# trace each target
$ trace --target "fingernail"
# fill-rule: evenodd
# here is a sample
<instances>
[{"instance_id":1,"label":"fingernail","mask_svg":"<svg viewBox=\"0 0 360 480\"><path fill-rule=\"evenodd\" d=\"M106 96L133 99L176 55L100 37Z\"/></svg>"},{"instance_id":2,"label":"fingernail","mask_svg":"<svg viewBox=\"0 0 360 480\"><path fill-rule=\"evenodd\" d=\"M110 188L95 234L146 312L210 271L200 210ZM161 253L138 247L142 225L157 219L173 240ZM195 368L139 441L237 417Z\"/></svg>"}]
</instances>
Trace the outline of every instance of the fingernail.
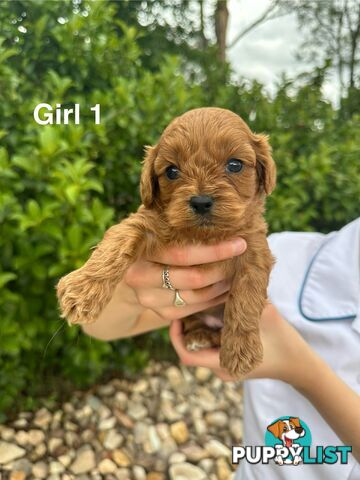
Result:
<instances>
[{"instance_id":1,"label":"fingernail","mask_svg":"<svg viewBox=\"0 0 360 480\"><path fill-rule=\"evenodd\" d=\"M233 249L234 253L234 255L237 255L243 253L246 247L246 242L242 239L234 239L232 242Z\"/></svg>"}]
</instances>

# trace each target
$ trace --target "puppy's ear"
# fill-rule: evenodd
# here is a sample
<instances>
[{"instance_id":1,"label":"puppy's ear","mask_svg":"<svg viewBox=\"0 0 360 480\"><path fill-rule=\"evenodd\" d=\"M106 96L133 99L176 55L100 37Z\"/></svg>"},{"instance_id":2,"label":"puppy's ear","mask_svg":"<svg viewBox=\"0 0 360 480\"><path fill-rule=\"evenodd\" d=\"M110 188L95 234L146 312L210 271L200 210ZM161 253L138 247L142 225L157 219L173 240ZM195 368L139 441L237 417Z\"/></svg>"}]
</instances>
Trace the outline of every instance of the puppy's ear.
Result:
<instances>
[{"instance_id":1,"label":"puppy's ear","mask_svg":"<svg viewBox=\"0 0 360 480\"><path fill-rule=\"evenodd\" d=\"M278 420L278 421L272 424L267 427L267 430L271 432L276 438L280 438L281 433L281 429L283 422L280 420Z\"/></svg>"},{"instance_id":2,"label":"puppy's ear","mask_svg":"<svg viewBox=\"0 0 360 480\"><path fill-rule=\"evenodd\" d=\"M298 417L290 417L289 420L290 421L296 426L294 427L301 427L300 421Z\"/></svg>"},{"instance_id":3,"label":"puppy's ear","mask_svg":"<svg viewBox=\"0 0 360 480\"><path fill-rule=\"evenodd\" d=\"M267 196L271 193L275 187L276 181L276 168L275 163L272 158L270 145L268 141L268 136L261 134L253 134L252 139L253 146L255 150L256 154L256 167L258 178L260 191L264 191Z\"/></svg>"},{"instance_id":4,"label":"puppy's ear","mask_svg":"<svg viewBox=\"0 0 360 480\"><path fill-rule=\"evenodd\" d=\"M151 208L155 200L158 188L158 183L155 174L154 167L154 163L156 158L157 152L157 146L145 146L145 155L142 166L142 171L140 181L140 193L142 202L146 208Z\"/></svg>"}]
</instances>

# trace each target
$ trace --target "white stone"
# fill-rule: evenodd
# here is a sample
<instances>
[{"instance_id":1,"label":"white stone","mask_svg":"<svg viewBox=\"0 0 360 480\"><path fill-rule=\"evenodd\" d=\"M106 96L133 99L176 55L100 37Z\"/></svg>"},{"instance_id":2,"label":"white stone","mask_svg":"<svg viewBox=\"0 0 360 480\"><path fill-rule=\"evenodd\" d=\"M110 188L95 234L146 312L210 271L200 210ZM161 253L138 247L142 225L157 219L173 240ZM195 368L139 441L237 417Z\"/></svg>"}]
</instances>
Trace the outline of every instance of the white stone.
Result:
<instances>
[{"instance_id":1,"label":"white stone","mask_svg":"<svg viewBox=\"0 0 360 480\"><path fill-rule=\"evenodd\" d=\"M186 462L186 457L184 453L180 452L175 452L171 454L168 460L169 464L182 463Z\"/></svg>"},{"instance_id":2,"label":"white stone","mask_svg":"<svg viewBox=\"0 0 360 480\"><path fill-rule=\"evenodd\" d=\"M212 374L211 370L207 368L201 367L197 367L195 371L195 376L198 381L202 383L203 383L209 380Z\"/></svg>"},{"instance_id":3,"label":"white stone","mask_svg":"<svg viewBox=\"0 0 360 480\"><path fill-rule=\"evenodd\" d=\"M135 420L140 420L146 417L148 413L147 410L142 404L138 403L133 403L131 404L130 404L127 412L129 416Z\"/></svg>"},{"instance_id":4,"label":"white stone","mask_svg":"<svg viewBox=\"0 0 360 480\"><path fill-rule=\"evenodd\" d=\"M0 464L5 464L15 460L22 457L26 454L26 450L14 444L11 444L6 442L0 441Z\"/></svg>"},{"instance_id":5,"label":"white stone","mask_svg":"<svg viewBox=\"0 0 360 480\"><path fill-rule=\"evenodd\" d=\"M45 435L43 431L38 429L33 429L28 432L28 439L30 444L34 446L35 446L41 443L45 440Z\"/></svg>"},{"instance_id":6,"label":"white stone","mask_svg":"<svg viewBox=\"0 0 360 480\"><path fill-rule=\"evenodd\" d=\"M113 428L116 424L116 419L115 417L111 417L100 421L99 425L98 426L99 430L103 431L104 430L109 430Z\"/></svg>"},{"instance_id":7,"label":"white stone","mask_svg":"<svg viewBox=\"0 0 360 480\"><path fill-rule=\"evenodd\" d=\"M27 445L29 442L29 436L28 432L24 431L18 431L15 436L15 440L18 445L23 446Z\"/></svg>"},{"instance_id":8,"label":"white stone","mask_svg":"<svg viewBox=\"0 0 360 480\"><path fill-rule=\"evenodd\" d=\"M0 431L0 435L3 440L8 441L12 440L14 438L15 434L15 430L4 426L5 427L1 427Z\"/></svg>"},{"instance_id":9,"label":"white stone","mask_svg":"<svg viewBox=\"0 0 360 480\"><path fill-rule=\"evenodd\" d=\"M87 448L77 452L76 458L70 467L70 469L75 475L85 473L90 471L94 468L96 464L95 459L95 455L92 449Z\"/></svg>"},{"instance_id":10,"label":"white stone","mask_svg":"<svg viewBox=\"0 0 360 480\"><path fill-rule=\"evenodd\" d=\"M205 418L208 425L219 427L224 427L229 425L229 421L228 416L223 412L219 411L216 411L207 413Z\"/></svg>"},{"instance_id":11,"label":"white stone","mask_svg":"<svg viewBox=\"0 0 360 480\"><path fill-rule=\"evenodd\" d=\"M115 402L123 411L126 407L128 402L128 398L126 394L123 392L117 392L115 396Z\"/></svg>"},{"instance_id":12,"label":"white stone","mask_svg":"<svg viewBox=\"0 0 360 480\"><path fill-rule=\"evenodd\" d=\"M38 462L33 465L32 470L33 477L36 479L43 479L47 478L48 474L48 467L46 463L42 461L40 462Z\"/></svg>"},{"instance_id":13,"label":"white stone","mask_svg":"<svg viewBox=\"0 0 360 480\"><path fill-rule=\"evenodd\" d=\"M51 454L53 454L58 447L63 443L61 438L50 438L48 442L48 448Z\"/></svg>"},{"instance_id":14,"label":"white stone","mask_svg":"<svg viewBox=\"0 0 360 480\"><path fill-rule=\"evenodd\" d=\"M221 442L215 439L212 439L205 444L205 449L211 457L216 457L214 458L222 457L226 457L230 458L231 452L229 448L221 443Z\"/></svg>"},{"instance_id":15,"label":"white stone","mask_svg":"<svg viewBox=\"0 0 360 480\"><path fill-rule=\"evenodd\" d=\"M65 454L58 457L58 461L65 467L68 467L71 462L71 458L70 455Z\"/></svg>"},{"instance_id":16,"label":"white stone","mask_svg":"<svg viewBox=\"0 0 360 480\"><path fill-rule=\"evenodd\" d=\"M235 418L236 419L231 419L230 426L230 431L235 441L239 442L242 440L243 436L243 423L241 419Z\"/></svg>"},{"instance_id":17,"label":"white stone","mask_svg":"<svg viewBox=\"0 0 360 480\"><path fill-rule=\"evenodd\" d=\"M108 474L113 473L116 471L117 467L115 463L111 460L106 458L99 463L98 467L99 473L104 474Z\"/></svg>"},{"instance_id":18,"label":"white stone","mask_svg":"<svg viewBox=\"0 0 360 480\"><path fill-rule=\"evenodd\" d=\"M57 461L52 461L54 462L50 462L50 473L54 475L59 474L63 472L64 472L64 467L61 463Z\"/></svg>"},{"instance_id":19,"label":"white stone","mask_svg":"<svg viewBox=\"0 0 360 480\"><path fill-rule=\"evenodd\" d=\"M170 478L172 480L206 480L207 476L204 471L203 471L198 467L189 463L183 462L185 463L176 463L172 465L169 470Z\"/></svg>"},{"instance_id":20,"label":"white stone","mask_svg":"<svg viewBox=\"0 0 360 480\"><path fill-rule=\"evenodd\" d=\"M113 450L117 448L123 443L124 439L124 437L119 433L114 430L110 430L106 435L103 443L104 447L105 448L109 450Z\"/></svg>"},{"instance_id":21,"label":"white stone","mask_svg":"<svg viewBox=\"0 0 360 480\"><path fill-rule=\"evenodd\" d=\"M50 412L45 408L41 408L36 414L33 422L35 426L42 428L47 428L52 418Z\"/></svg>"},{"instance_id":22,"label":"white stone","mask_svg":"<svg viewBox=\"0 0 360 480\"><path fill-rule=\"evenodd\" d=\"M137 465L135 465L132 470L134 480L146 480L146 473L145 469L141 466Z\"/></svg>"}]
</instances>

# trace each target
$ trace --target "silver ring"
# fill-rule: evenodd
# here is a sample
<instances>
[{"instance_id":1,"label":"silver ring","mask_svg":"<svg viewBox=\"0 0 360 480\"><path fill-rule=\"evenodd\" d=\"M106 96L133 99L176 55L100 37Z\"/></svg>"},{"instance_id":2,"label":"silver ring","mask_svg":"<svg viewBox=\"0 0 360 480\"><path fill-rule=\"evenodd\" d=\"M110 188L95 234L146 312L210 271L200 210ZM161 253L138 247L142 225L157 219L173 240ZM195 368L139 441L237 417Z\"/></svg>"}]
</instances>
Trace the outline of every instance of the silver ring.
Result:
<instances>
[{"instance_id":1,"label":"silver ring","mask_svg":"<svg viewBox=\"0 0 360 480\"><path fill-rule=\"evenodd\" d=\"M171 289L169 290L174 290L176 289L172 286L169 275L169 267L167 266L165 266L162 272L162 279L163 281L162 288Z\"/></svg>"},{"instance_id":2,"label":"silver ring","mask_svg":"<svg viewBox=\"0 0 360 480\"><path fill-rule=\"evenodd\" d=\"M186 303L182 298L179 293L179 290L176 289L175 292L174 306L179 307L187 306L186 305Z\"/></svg>"}]
</instances>

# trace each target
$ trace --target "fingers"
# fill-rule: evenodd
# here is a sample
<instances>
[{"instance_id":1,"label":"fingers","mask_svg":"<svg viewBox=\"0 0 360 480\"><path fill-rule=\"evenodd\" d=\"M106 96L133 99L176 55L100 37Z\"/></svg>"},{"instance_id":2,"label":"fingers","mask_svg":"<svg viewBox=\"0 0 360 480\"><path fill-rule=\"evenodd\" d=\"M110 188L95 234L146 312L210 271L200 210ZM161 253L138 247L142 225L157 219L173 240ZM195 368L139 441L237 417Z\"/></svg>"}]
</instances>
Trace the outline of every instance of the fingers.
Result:
<instances>
[{"instance_id":1,"label":"fingers","mask_svg":"<svg viewBox=\"0 0 360 480\"><path fill-rule=\"evenodd\" d=\"M194 305L207 302L230 290L231 283L229 280L225 280L202 289L192 290L180 290L181 298L185 301L187 305ZM175 296L175 291L168 289L153 289L143 288L135 291L139 303L146 308L157 309L170 306L173 304Z\"/></svg>"},{"instance_id":2,"label":"fingers","mask_svg":"<svg viewBox=\"0 0 360 480\"><path fill-rule=\"evenodd\" d=\"M171 305L161 308L154 308L153 310L157 313L164 318L171 320L182 318L218 305L224 304L226 301L228 296L228 292L207 302L201 303L194 305L187 305L183 307L178 307Z\"/></svg>"},{"instance_id":3,"label":"fingers","mask_svg":"<svg viewBox=\"0 0 360 480\"><path fill-rule=\"evenodd\" d=\"M213 369L216 368L220 368L219 361L219 353L218 349L204 349L198 352L189 352L186 348L183 342L182 329L182 324L181 320L174 320L171 324L169 331L171 341L182 363L189 366L201 366Z\"/></svg>"},{"instance_id":4,"label":"fingers","mask_svg":"<svg viewBox=\"0 0 360 480\"><path fill-rule=\"evenodd\" d=\"M171 283L173 287L179 290L185 290L200 289L224 280L224 272L215 265L209 267L205 270L200 267L169 267L169 274ZM164 265L141 259L129 267L125 275L125 280L128 286L135 289L142 288L158 288L162 287L162 274Z\"/></svg>"},{"instance_id":5,"label":"fingers","mask_svg":"<svg viewBox=\"0 0 360 480\"><path fill-rule=\"evenodd\" d=\"M224 369L220 367L219 348L208 349L204 349L198 352L189 352L186 348L183 342L182 321L178 319L171 323L169 331L171 342L181 362L185 365L209 368L213 373L215 375L225 382L234 381L236 380Z\"/></svg>"},{"instance_id":6,"label":"fingers","mask_svg":"<svg viewBox=\"0 0 360 480\"><path fill-rule=\"evenodd\" d=\"M221 261L241 254L246 250L246 241L240 238L222 242L216 245L192 245L184 247L170 247L155 257L149 257L148 260L166 265L188 266L197 265Z\"/></svg>"}]
</instances>

